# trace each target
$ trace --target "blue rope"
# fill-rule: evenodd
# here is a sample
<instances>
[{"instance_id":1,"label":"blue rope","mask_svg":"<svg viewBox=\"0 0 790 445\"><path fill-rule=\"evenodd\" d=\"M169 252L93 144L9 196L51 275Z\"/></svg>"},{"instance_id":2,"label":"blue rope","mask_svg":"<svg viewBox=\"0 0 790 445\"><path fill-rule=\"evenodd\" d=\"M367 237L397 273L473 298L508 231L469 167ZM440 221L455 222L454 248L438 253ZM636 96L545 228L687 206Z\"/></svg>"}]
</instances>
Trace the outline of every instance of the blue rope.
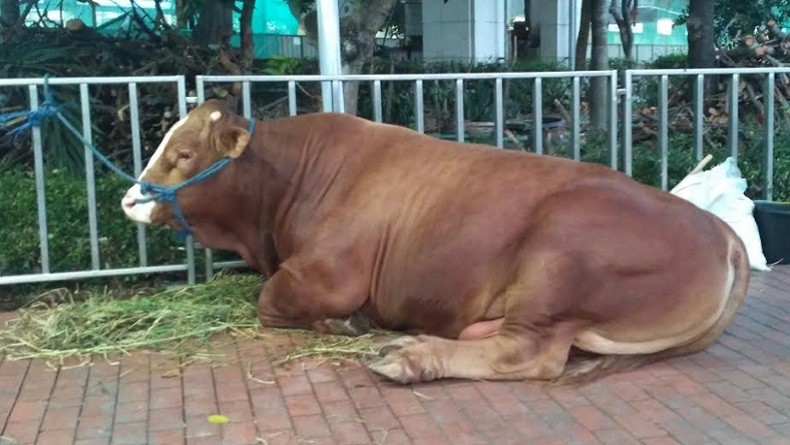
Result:
<instances>
[{"instance_id":1,"label":"blue rope","mask_svg":"<svg viewBox=\"0 0 790 445\"><path fill-rule=\"evenodd\" d=\"M55 117L103 163L106 167L126 180L140 185L141 192L145 197L137 200L138 204L154 201L169 203L180 226L180 230L174 231L174 237L179 241L184 241L192 232L177 201L176 195L179 190L207 179L213 176L225 167L232 159L228 157L223 157L190 179L175 185L167 187L136 179L119 168L100 152L65 118L61 112L62 105L57 104L49 87L49 75L45 75L44 82L45 100L38 109L13 112L0 115L0 126L6 127L14 124L18 121L24 121L7 133L16 140L27 131L34 127L39 127L47 119ZM251 118L248 125L248 130L251 135L254 130L255 121Z\"/></svg>"}]
</instances>

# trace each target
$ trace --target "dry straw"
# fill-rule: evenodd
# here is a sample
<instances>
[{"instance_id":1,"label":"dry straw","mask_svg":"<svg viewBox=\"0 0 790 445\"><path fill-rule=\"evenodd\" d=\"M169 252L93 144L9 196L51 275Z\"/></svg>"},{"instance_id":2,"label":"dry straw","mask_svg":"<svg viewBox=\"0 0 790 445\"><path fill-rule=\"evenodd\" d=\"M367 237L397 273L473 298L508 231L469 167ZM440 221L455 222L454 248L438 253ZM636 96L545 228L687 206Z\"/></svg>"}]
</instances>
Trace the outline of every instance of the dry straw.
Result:
<instances>
[{"instance_id":1,"label":"dry straw","mask_svg":"<svg viewBox=\"0 0 790 445\"><path fill-rule=\"evenodd\" d=\"M121 298L109 291L95 293L77 302L71 293L66 293L66 302L56 305L49 304L41 299L18 311L18 317L10 322L8 326L0 331L0 353L11 359L38 358L61 361L67 358L124 353L137 349L176 349L183 345L207 344L213 333L256 327L255 300L262 281L253 275L227 275L203 284L169 289L152 295Z\"/></svg>"},{"instance_id":2,"label":"dry straw","mask_svg":"<svg viewBox=\"0 0 790 445\"><path fill-rule=\"evenodd\" d=\"M95 356L122 354L141 349L163 351L185 357L210 356L212 335L227 332L256 338L265 347L270 335L291 335L292 339L299 338L275 363L283 363L309 358L321 361L354 359L376 353L384 340L391 338L391 334L378 331L358 337L319 335L314 332L294 330L265 329L261 332L256 316L255 303L262 284L259 276L251 274L225 274L207 283L170 289L148 295L122 296L117 293L105 290L80 298L64 291L61 304L52 304L50 295L43 296L18 312L17 317L0 330L0 354L10 359L44 359L62 364L69 358L85 359Z\"/></svg>"}]
</instances>

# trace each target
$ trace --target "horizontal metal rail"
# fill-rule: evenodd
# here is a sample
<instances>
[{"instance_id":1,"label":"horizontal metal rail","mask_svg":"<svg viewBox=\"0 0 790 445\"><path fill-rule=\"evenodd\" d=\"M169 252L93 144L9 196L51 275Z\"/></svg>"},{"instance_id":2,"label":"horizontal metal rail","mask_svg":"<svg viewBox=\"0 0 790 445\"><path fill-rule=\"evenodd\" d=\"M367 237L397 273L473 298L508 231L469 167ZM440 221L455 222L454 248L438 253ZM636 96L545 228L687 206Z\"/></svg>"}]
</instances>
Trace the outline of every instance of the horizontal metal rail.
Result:
<instances>
[{"instance_id":1,"label":"horizontal metal rail","mask_svg":"<svg viewBox=\"0 0 790 445\"><path fill-rule=\"evenodd\" d=\"M77 271L34 274L14 275L0 276L0 285L35 283L83 279L130 275L138 275L173 272L188 272L190 265L186 264L183 265L170 265L127 268L107 269Z\"/></svg>"},{"instance_id":2,"label":"horizontal metal rail","mask_svg":"<svg viewBox=\"0 0 790 445\"><path fill-rule=\"evenodd\" d=\"M610 70L606 71L568 71L546 72L497 72L475 73L441 73L419 74L375 74L353 75L231 75L196 75L197 82L242 82L246 81L257 82L284 82L293 81L297 82L350 81L396 81L464 80L522 79L549 78L563 78L570 79L574 77L607 77L616 76L617 70Z\"/></svg>"},{"instance_id":3,"label":"horizontal metal rail","mask_svg":"<svg viewBox=\"0 0 790 445\"><path fill-rule=\"evenodd\" d=\"M149 84L154 83L175 83L184 81L184 76L155 76L145 77L119 76L117 77L54 77L47 80L43 78L0 78L0 86L23 86L34 85L41 86L47 83L50 85L78 85L82 84L95 85L121 84L136 83L145 83Z\"/></svg>"}]
</instances>

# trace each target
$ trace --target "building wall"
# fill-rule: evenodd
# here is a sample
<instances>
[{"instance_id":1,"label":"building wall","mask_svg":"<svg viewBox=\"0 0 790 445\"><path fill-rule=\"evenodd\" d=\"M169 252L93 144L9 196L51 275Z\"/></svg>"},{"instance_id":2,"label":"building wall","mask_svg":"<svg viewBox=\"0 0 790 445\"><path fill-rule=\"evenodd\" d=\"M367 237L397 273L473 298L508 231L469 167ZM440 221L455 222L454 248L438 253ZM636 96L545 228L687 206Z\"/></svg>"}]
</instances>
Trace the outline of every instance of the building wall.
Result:
<instances>
[{"instance_id":1,"label":"building wall","mask_svg":"<svg viewBox=\"0 0 790 445\"><path fill-rule=\"evenodd\" d=\"M506 43L505 0L453 0L446 3L440 0L423 0L422 5L423 31L423 59L430 60L488 61L506 58Z\"/></svg>"}]
</instances>

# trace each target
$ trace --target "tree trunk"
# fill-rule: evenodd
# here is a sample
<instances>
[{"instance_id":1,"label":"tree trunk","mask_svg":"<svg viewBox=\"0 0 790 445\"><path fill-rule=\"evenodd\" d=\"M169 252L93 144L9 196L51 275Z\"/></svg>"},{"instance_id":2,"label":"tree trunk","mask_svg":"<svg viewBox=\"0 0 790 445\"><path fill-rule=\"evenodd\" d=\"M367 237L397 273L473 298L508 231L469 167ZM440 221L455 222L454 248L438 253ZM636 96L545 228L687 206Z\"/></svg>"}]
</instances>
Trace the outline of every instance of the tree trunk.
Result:
<instances>
[{"instance_id":1,"label":"tree trunk","mask_svg":"<svg viewBox=\"0 0 790 445\"><path fill-rule=\"evenodd\" d=\"M375 35L385 24L390 12L399 0L366 0L355 2L350 12L340 19L341 61L343 74L363 74L365 67L373 61L375 46ZM296 0L287 0L291 11L300 14L302 23L310 41L317 42L317 15L315 10L304 11L305 4ZM345 113L356 114L358 99L359 82L344 82L344 101Z\"/></svg>"},{"instance_id":2,"label":"tree trunk","mask_svg":"<svg viewBox=\"0 0 790 445\"><path fill-rule=\"evenodd\" d=\"M359 2L351 13L341 19L340 27L341 35L341 56L342 70L344 74L362 74L366 66L370 64L373 60L376 46L375 35L386 23L392 9L399 0L368 0L363 2ZM344 104L346 113L356 115L357 111L359 82L346 82L344 88Z\"/></svg>"},{"instance_id":3,"label":"tree trunk","mask_svg":"<svg viewBox=\"0 0 790 445\"><path fill-rule=\"evenodd\" d=\"M689 9L689 16L687 20L688 58L690 68L710 68L715 67L715 57L714 34L713 18L714 12L714 0L690 0ZM712 76L705 76L705 87L706 93L711 91L716 79Z\"/></svg>"},{"instance_id":4,"label":"tree trunk","mask_svg":"<svg viewBox=\"0 0 790 445\"><path fill-rule=\"evenodd\" d=\"M621 4L618 8L617 0L612 0L609 9L609 11L618 26L622 46L625 58L629 63L633 61L633 31L632 27L636 20L638 9L638 0L621 0Z\"/></svg>"},{"instance_id":5,"label":"tree trunk","mask_svg":"<svg viewBox=\"0 0 790 445\"><path fill-rule=\"evenodd\" d=\"M592 31L591 70L609 70L606 32L607 24L605 0L592 0L592 10L591 25ZM603 130L607 128L608 106L608 79L605 77L596 77L591 80L590 113L590 118L592 127L599 130Z\"/></svg>"},{"instance_id":6,"label":"tree trunk","mask_svg":"<svg viewBox=\"0 0 790 445\"><path fill-rule=\"evenodd\" d=\"M217 45L227 47L229 44L229 39L233 32L232 27L232 19L233 3L229 1L207 1L202 3L197 23L193 31L192 38L196 44L205 45Z\"/></svg>"},{"instance_id":7,"label":"tree trunk","mask_svg":"<svg viewBox=\"0 0 790 445\"><path fill-rule=\"evenodd\" d=\"M579 33L577 38L574 64L575 70L581 71L586 69L586 63L587 51L589 43L591 25L593 0L583 0L581 8L580 23Z\"/></svg>"},{"instance_id":8,"label":"tree trunk","mask_svg":"<svg viewBox=\"0 0 790 445\"><path fill-rule=\"evenodd\" d=\"M253 13L255 6L255 0L244 0L242 10L240 17L240 31L242 66L242 68L245 73L249 73L254 57L254 46L252 38L252 27Z\"/></svg>"},{"instance_id":9,"label":"tree trunk","mask_svg":"<svg viewBox=\"0 0 790 445\"><path fill-rule=\"evenodd\" d=\"M688 41L688 50L689 64L691 68L709 68L714 67L715 58L713 18L714 10L714 0L691 0L689 7L689 16L687 21Z\"/></svg>"}]
</instances>

